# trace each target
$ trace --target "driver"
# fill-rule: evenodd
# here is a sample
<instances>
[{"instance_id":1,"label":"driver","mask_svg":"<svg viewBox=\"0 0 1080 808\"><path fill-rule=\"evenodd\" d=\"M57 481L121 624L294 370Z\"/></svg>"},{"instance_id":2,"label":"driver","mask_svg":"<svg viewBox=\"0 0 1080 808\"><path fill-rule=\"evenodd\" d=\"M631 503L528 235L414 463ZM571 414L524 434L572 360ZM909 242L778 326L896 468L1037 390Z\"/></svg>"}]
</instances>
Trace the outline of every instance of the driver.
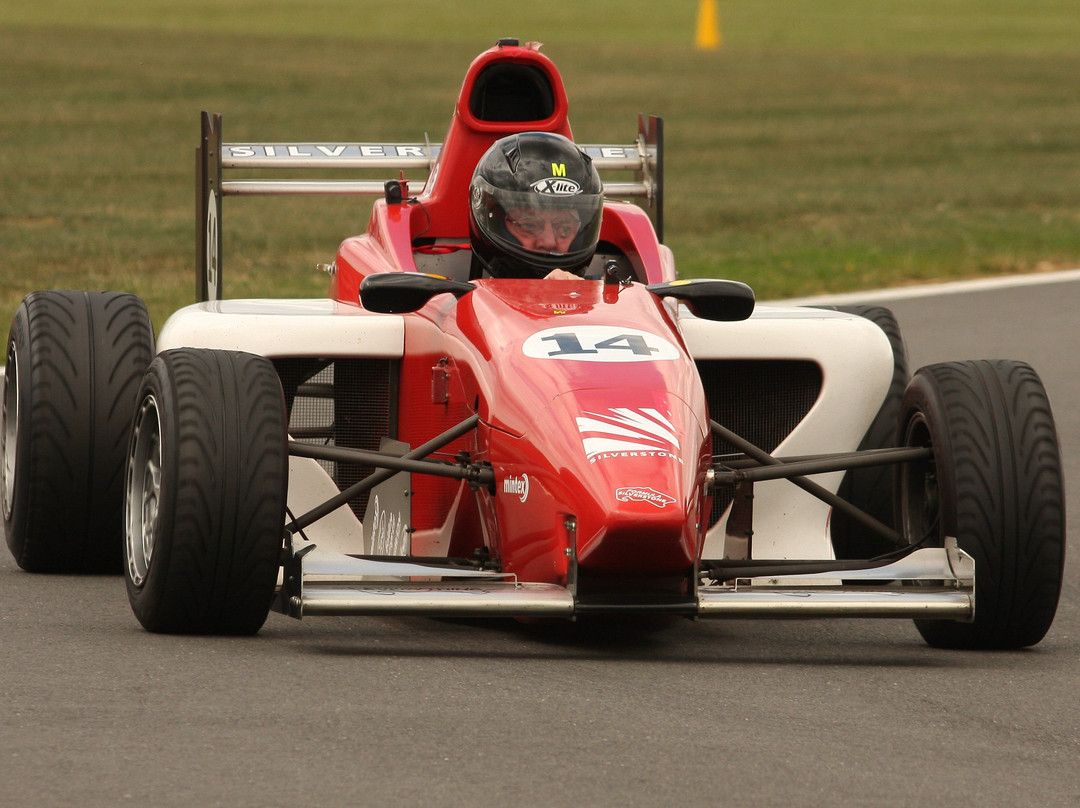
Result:
<instances>
[{"instance_id":1,"label":"driver","mask_svg":"<svg viewBox=\"0 0 1080 808\"><path fill-rule=\"evenodd\" d=\"M488 276L503 278L579 278L590 262L597 246L603 205L603 186L589 156L569 139L554 133L529 132L508 136L495 142L478 162L470 187L470 236L473 253L472 277Z\"/></svg>"}]
</instances>

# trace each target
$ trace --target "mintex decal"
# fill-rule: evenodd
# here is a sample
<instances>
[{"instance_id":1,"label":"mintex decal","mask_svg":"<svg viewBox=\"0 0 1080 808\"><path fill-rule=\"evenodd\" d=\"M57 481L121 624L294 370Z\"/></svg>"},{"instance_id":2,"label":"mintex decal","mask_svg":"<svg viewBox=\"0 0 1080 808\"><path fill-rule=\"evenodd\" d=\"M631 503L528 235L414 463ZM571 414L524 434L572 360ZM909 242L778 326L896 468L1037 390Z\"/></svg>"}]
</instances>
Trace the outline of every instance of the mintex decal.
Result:
<instances>
[{"instance_id":1,"label":"mintex decal","mask_svg":"<svg viewBox=\"0 0 1080 808\"><path fill-rule=\"evenodd\" d=\"M621 502L644 502L652 505L659 509L663 509L676 503L675 498L649 487L635 486L618 488L615 492L616 499Z\"/></svg>"},{"instance_id":2,"label":"mintex decal","mask_svg":"<svg viewBox=\"0 0 1080 808\"><path fill-rule=\"evenodd\" d=\"M527 500L530 488L528 475L523 473L519 476L511 476L504 479L503 488L503 493L518 497L523 504Z\"/></svg>"},{"instance_id":3,"label":"mintex decal","mask_svg":"<svg viewBox=\"0 0 1080 808\"><path fill-rule=\"evenodd\" d=\"M578 325L566 328L551 328L536 333L527 338L522 345L523 354L531 358L611 363L666 361L678 359L680 354L675 345L665 338L655 333L619 326L591 325Z\"/></svg>"},{"instance_id":4,"label":"mintex decal","mask_svg":"<svg viewBox=\"0 0 1080 808\"><path fill-rule=\"evenodd\" d=\"M670 457L682 462L678 452L680 443L675 433L675 428L667 416L654 408L612 408L604 412L590 412L575 418L586 455L590 463L615 458L638 457Z\"/></svg>"}]
</instances>

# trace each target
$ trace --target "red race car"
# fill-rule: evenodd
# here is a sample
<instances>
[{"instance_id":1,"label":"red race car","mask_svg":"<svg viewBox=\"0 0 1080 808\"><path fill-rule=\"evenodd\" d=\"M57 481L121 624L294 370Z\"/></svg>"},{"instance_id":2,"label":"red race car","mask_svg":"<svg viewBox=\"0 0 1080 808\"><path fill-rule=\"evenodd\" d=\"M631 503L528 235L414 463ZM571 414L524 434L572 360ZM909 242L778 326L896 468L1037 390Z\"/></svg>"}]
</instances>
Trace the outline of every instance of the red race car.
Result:
<instances>
[{"instance_id":1,"label":"red race car","mask_svg":"<svg viewBox=\"0 0 1080 808\"><path fill-rule=\"evenodd\" d=\"M292 616L398 614L573 619L595 616L914 618L928 643L945 647L1016 647L1038 643L1053 621L1064 566L1064 501L1057 439L1049 403L1036 372L1019 361L957 361L923 368L909 377L902 338L890 312L877 306L845 310L756 305L751 289L733 280L678 280L671 251L662 244L663 148L661 120L641 118L636 142L623 145L574 144L561 75L537 47L504 39L470 65L443 143L222 143L220 116L204 115L199 155L200 301L173 314L156 342L142 301L123 293L39 292L28 295L15 317L7 349L3 436L3 507L8 544L21 567L38 571L124 569L132 610L147 630L166 632L254 633L273 609ZM222 296L222 197L255 194L375 194L368 230L339 245L325 300L227 300ZM233 180L230 169L337 168L382 173L379 180ZM423 183L403 179L405 170L427 172Z\"/></svg>"}]
</instances>

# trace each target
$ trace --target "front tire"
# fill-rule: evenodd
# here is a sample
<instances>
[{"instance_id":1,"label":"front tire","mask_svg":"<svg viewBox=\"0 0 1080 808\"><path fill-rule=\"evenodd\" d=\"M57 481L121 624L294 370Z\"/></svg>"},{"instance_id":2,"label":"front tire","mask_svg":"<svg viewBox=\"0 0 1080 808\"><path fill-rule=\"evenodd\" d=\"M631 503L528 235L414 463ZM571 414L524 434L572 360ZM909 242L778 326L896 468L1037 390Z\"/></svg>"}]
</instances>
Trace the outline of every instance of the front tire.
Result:
<instances>
[{"instance_id":1,"label":"front tire","mask_svg":"<svg viewBox=\"0 0 1080 808\"><path fill-rule=\"evenodd\" d=\"M955 536L961 548L974 557L976 588L974 623L916 620L918 630L930 645L943 648L1008 649L1034 645L1044 637L1054 618L1062 584L1065 544L1065 515L1062 472L1056 431L1047 395L1036 372L1023 362L1001 360L942 363L917 371L904 396L899 431L900 445L930 447L934 452L931 460L905 464L898 473L897 508L903 535L914 543L924 538L940 547L945 536Z\"/></svg>"},{"instance_id":2,"label":"front tire","mask_svg":"<svg viewBox=\"0 0 1080 808\"><path fill-rule=\"evenodd\" d=\"M154 352L153 329L144 303L134 295L110 292L52 291L28 294L15 313L7 343L3 406L4 411L2 485L4 527L8 546L17 564L26 571L52 573L120 573L122 562L123 477L128 436L139 385Z\"/></svg>"},{"instance_id":3,"label":"front tire","mask_svg":"<svg viewBox=\"0 0 1080 808\"><path fill-rule=\"evenodd\" d=\"M282 387L272 364L265 358L242 352L181 348L161 353L151 364L140 391L127 461L124 556L129 602L142 626L153 632L237 635L256 633L268 617L282 554L288 474L287 425Z\"/></svg>"}]
</instances>

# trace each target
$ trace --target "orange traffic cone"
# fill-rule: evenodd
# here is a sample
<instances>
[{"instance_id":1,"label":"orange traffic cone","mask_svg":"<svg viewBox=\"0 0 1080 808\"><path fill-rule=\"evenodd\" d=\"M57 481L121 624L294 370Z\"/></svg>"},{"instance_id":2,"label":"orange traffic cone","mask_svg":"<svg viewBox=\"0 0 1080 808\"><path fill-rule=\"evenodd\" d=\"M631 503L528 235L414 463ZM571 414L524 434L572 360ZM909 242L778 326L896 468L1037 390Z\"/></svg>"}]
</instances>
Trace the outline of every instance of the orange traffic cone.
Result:
<instances>
[{"instance_id":1,"label":"orange traffic cone","mask_svg":"<svg viewBox=\"0 0 1080 808\"><path fill-rule=\"evenodd\" d=\"M695 44L698 49L711 50L720 47L722 40L719 22L719 14L715 0L700 0L698 12Z\"/></svg>"}]
</instances>

